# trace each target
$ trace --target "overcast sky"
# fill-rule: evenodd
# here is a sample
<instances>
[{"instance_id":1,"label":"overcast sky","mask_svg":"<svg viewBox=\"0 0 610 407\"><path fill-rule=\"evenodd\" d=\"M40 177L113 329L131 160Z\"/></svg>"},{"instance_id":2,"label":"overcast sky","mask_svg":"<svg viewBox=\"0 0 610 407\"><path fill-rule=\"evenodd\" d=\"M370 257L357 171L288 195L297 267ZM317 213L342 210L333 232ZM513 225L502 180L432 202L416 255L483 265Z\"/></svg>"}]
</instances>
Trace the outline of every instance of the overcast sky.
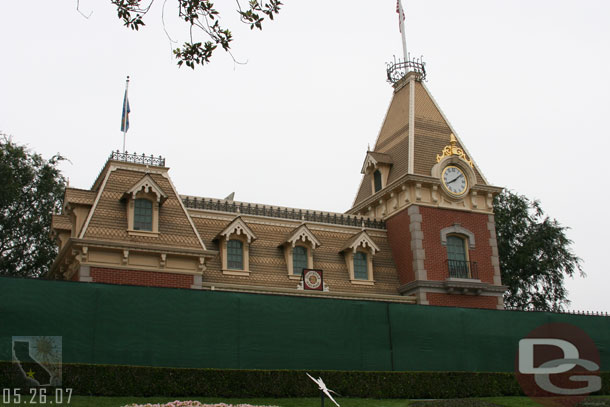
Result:
<instances>
[{"instance_id":1,"label":"overcast sky","mask_svg":"<svg viewBox=\"0 0 610 407\"><path fill-rule=\"evenodd\" d=\"M121 149L120 115L126 75L130 75L131 126L127 136L127 151L165 156L171 177L181 194L223 198L235 190L235 200L340 212L350 209L361 179L360 170L368 144L373 146L392 95L392 88L385 80L385 63L402 53L395 0L351 1L287 0L276 21L267 23L261 33L239 24L233 1L217 1L225 24L234 32L233 55L240 64L218 49L211 65L194 70L177 67L161 19L162 1L157 0L139 33L123 28L110 1L80 0L80 9L89 19L76 12L76 1L0 1L0 130L47 157L59 152L71 160L61 166L72 187L89 188L112 150ZM610 311L608 249L610 182L606 163L610 152L610 0L404 0L408 49L415 56L423 55L427 65L429 89L490 183L540 200L544 211L567 227L576 254L582 258L587 277L567 281L573 310ZM176 1L169 0L165 12L166 29L174 41L185 42L189 31L176 19Z\"/></svg>"}]
</instances>

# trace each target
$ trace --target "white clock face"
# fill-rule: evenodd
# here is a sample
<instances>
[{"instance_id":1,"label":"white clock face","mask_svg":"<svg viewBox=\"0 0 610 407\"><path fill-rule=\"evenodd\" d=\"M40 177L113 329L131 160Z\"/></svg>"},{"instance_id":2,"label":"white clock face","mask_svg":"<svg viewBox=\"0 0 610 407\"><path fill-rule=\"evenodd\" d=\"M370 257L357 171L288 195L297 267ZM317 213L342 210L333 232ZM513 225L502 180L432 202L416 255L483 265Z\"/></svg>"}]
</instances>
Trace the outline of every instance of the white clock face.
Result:
<instances>
[{"instance_id":1,"label":"white clock face","mask_svg":"<svg viewBox=\"0 0 610 407\"><path fill-rule=\"evenodd\" d=\"M459 168L455 166L447 166L443 171L442 176L442 180L445 186L450 193L454 195L461 195L467 190L468 184L466 177L463 171Z\"/></svg>"}]
</instances>

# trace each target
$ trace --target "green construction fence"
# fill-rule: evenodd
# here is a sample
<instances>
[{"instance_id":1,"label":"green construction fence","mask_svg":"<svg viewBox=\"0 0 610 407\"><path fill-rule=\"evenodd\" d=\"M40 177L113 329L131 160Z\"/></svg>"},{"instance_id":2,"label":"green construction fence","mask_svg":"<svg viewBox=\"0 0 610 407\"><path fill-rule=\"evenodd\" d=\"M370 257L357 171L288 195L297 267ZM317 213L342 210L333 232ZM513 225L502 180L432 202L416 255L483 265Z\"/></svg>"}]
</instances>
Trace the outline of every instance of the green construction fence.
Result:
<instances>
[{"instance_id":1,"label":"green construction fence","mask_svg":"<svg viewBox=\"0 0 610 407\"><path fill-rule=\"evenodd\" d=\"M396 303L224 292L216 291L161 288L10 278L0 278L0 360L12 360L12 336L62 336L62 359L64 363L231 369L346 370L369 371L434 371L513 372L518 341L535 328L548 323L567 323L580 327L593 339L600 353L602 371L610 369L610 318L556 313L507 311L425 306Z\"/></svg>"}]
</instances>

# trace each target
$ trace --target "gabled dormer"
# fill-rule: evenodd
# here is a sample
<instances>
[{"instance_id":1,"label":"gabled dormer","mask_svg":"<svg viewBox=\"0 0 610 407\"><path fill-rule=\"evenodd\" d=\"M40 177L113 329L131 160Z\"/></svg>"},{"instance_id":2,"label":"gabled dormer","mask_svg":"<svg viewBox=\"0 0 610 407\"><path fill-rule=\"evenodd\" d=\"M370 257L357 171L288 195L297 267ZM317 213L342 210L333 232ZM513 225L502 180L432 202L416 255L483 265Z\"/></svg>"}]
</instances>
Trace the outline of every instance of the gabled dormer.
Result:
<instances>
[{"instance_id":1,"label":"gabled dormer","mask_svg":"<svg viewBox=\"0 0 610 407\"><path fill-rule=\"evenodd\" d=\"M160 207L167 199L167 195L148 173L137 182L123 194L122 200L126 202L127 208L127 214L128 234L134 235L158 236L159 230L159 211Z\"/></svg>"},{"instance_id":2,"label":"gabled dormer","mask_svg":"<svg viewBox=\"0 0 610 407\"><path fill-rule=\"evenodd\" d=\"M287 268L287 273L290 279L301 279L302 270L306 268L309 269L314 268L313 255L314 250L322 244L306 225L302 224L293 230L285 239L280 246L283 250Z\"/></svg>"},{"instance_id":3,"label":"gabled dormer","mask_svg":"<svg viewBox=\"0 0 610 407\"><path fill-rule=\"evenodd\" d=\"M361 173L369 176L371 184L371 190L374 194L378 192L386 186L388 181L391 167L393 162L391 156L387 154L371 151L367 151L364 163L362 168Z\"/></svg>"},{"instance_id":4,"label":"gabled dormer","mask_svg":"<svg viewBox=\"0 0 610 407\"><path fill-rule=\"evenodd\" d=\"M354 235L346 242L341 251L344 257L348 271L350 282L357 285L374 285L373 256L380 250L378 246L366 231L362 231Z\"/></svg>"},{"instance_id":5,"label":"gabled dormer","mask_svg":"<svg viewBox=\"0 0 610 407\"><path fill-rule=\"evenodd\" d=\"M250 276L249 258L250 244L258 238L251 229L239 215L225 227L215 238L219 243L221 261L222 273L226 275L245 276Z\"/></svg>"}]
</instances>

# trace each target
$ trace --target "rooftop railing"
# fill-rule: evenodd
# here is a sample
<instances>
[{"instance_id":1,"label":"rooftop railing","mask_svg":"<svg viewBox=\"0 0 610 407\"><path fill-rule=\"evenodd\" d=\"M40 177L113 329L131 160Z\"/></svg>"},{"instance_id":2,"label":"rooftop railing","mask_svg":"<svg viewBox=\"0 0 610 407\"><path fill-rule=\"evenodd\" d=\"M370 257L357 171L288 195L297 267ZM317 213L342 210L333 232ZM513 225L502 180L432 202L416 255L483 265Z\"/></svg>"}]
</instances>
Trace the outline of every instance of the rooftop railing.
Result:
<instances>
[{"instance_id":1,"label":"rooftop railing","mask_svg":"<svg viewBox=\"0 0 610 407\"><path fill-rule=\"evenodd\" d=\"M208 210L271 217L284 219L299 220L309 222L315 222L347 226L363 227L374 229L385 229L385 222L374 219L336 213L279 207L231 201L205 198L189 197L183 197L183 203L188 208Z\"/></svg>"},{"instance_id":2,"label":"rooftop railing","mask_svg":"<svg viewBox=\"0 0 610 407\"><path fill-rule=\"evenodd\" d=\"M144 154L139 155L135 152L131 154L127 152L122 153L118 150L112 152L109 158L111 160L121 161L131 163L147 165L165 167L165 159L160 156L155 158L153 155L147 156Z\"/></svg>"}]
</instances>

